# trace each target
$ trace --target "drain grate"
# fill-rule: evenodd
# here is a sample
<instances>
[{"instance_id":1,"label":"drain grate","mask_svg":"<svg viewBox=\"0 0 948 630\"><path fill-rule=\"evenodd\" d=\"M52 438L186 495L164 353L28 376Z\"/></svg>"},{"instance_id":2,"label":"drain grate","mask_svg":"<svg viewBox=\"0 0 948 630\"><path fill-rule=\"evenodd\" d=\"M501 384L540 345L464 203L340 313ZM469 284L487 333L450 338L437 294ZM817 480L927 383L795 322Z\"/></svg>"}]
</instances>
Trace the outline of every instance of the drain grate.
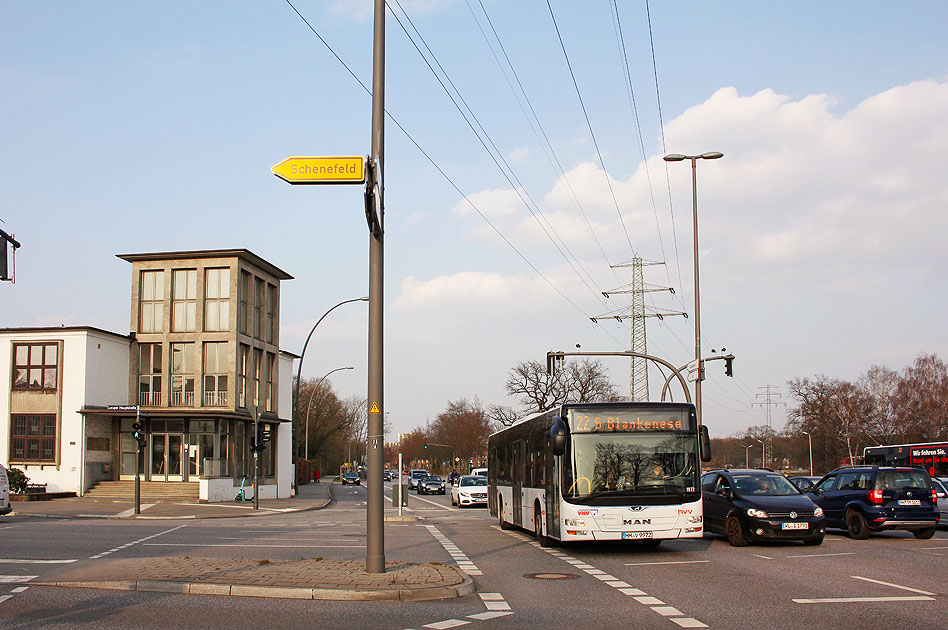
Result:
<instances>
[{"instance_id":1,"label":"drain grate","mask_svg":"<svg viewBox=\"0 0 948 630\"><path fill-rule=\"evenodd\" d=\"M557 573L536 573L532 574L525 574L524 577L530 579L553 580L559 580L574 579L579 577L579 574Z\"/></svg>"}]
</instances>

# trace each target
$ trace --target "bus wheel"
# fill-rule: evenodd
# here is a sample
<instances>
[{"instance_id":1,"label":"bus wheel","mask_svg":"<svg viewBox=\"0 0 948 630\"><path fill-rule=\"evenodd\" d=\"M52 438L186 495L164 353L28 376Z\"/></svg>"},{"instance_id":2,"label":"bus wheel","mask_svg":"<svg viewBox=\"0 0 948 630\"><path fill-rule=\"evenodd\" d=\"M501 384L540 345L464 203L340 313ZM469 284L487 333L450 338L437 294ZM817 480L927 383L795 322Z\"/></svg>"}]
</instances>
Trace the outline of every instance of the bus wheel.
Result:
<instances>
[{"instance_id":1,"label":"bus wheel","mask_svg":"<svg viewBox=\"0 0 948 630\"><path fill-rule=\"evenodd\" d=\"M502 497L498 497L498 513L499 525L502 530L508 530L512 528L512 525L508 524L504 519L504 506Z\"/></svg>"},{"instance_id":2,"label":"bus wheel","mask_svg":"<svg viewBox=\"0 0 948 630\"><path fill-rule=\"evenodd\" d=\"M543 547L548 547L552 546L552 540L542 534L542 516L539 505L537 502L534 509L534 532L537 542Z\"/></svg>"}]
</instances>

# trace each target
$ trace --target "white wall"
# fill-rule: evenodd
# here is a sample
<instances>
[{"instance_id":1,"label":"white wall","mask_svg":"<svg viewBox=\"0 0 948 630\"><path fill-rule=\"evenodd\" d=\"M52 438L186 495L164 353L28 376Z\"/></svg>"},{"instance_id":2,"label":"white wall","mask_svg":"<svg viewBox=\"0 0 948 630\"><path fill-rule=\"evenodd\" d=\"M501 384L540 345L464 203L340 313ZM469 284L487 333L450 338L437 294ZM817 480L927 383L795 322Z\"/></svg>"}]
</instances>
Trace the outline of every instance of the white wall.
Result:
<instances>
[{"instance_id":1,"label":"white wall","mask_svg":"<svg viewBox=\"0 0 948 630\"><path fill-rule=\"evenodd\" d=\"M276 493L277 497L282 498L290 497L293 482L294 466L294 455L292 451L292 422L286 422L279 425L276 442L278 458L276 465L277 484ZM278 360L279 365L278 402L277 413L280 419L292 420L292 386L294 375L294 357L281 353ZM261 498L266 497L267 487L261 487Z\"/></svg>"}]
</instances>

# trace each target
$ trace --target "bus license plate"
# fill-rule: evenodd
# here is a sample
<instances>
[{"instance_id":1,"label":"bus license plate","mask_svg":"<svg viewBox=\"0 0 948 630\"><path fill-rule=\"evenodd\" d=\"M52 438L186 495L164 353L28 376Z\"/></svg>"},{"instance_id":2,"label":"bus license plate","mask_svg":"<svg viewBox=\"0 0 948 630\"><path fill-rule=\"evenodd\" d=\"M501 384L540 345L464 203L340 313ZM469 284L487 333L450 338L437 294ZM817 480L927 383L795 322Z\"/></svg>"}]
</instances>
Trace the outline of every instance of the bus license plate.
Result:
<instances>
[{"instance_id":1,"label":"bus license plate","mask_svg":"<svg viewBox=\"0 0 948 630\"><path fill-rule=\"evenodd\" d=\"M915 499L917 500L898 500L898 505L907 506L920 506L922 501Z\"/></svg>"},{"instance_id":2,"label":"bus license plate","mask_svg":"<svg viewBox=\"0 0 948 630\"><path fill-rule=\"evenodd\" d=\"M787 530L793 530L806 529L808 528L808 524L804 522L786 522L782 524L782 529Z\"/></svg>"},{"instance_id":3,"label":"bus license plate","mask_svg":"<svg viewBox=\"0 0 948 630\"><path fill-rule=\"evenodd\" d=\"M649 531L644 532L622 532L622 539L650 539L653 537L653 533Z\"/></svg>"}]
</instances>

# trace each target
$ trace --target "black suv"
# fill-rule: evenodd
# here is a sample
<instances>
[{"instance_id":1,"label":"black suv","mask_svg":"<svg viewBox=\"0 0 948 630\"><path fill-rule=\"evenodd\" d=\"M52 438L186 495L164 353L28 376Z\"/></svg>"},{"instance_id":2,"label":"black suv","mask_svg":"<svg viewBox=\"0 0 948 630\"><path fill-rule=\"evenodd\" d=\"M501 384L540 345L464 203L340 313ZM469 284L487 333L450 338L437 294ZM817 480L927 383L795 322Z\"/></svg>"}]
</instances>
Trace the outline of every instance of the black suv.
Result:
<instances>
[{"instance_id":1,"label":"black suv","mask_svg":"<svg viewBox=\"0 0 948 630\"><path fill-rule=\"evenodd\" d=\"M917 539L929 539L935 534L938 519L937 496L928 473L921 469L898 467L856 466L836 469L823 477L807 494L815 503L823 508L827 527L846 529L853 539L865 539L872 532L894 529L911 531Z\"/></svg>"}]
</instances>

